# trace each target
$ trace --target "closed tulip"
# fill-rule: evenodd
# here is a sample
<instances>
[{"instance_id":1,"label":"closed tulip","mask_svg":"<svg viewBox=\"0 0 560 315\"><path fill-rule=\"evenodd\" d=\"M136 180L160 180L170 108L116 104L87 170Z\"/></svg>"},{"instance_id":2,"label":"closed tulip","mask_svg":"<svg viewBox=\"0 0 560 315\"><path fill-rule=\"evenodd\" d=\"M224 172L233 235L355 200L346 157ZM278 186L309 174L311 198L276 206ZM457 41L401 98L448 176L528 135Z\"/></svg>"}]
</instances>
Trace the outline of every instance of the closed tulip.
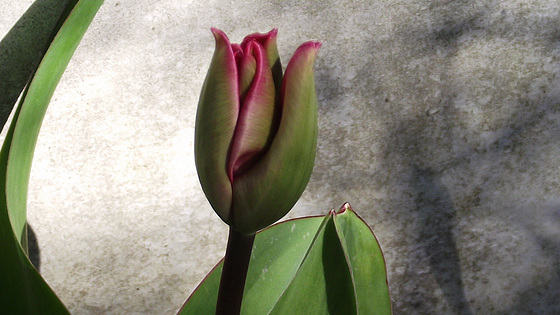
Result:
<instances>
[{"instance_id":1,"label":"closed tulip","mask_svg":"<svg viewBox=\"0 0 560 315\"><path fill-rule=\"evenodd\" d=\"M195 138L195 157L198 174L203 190L216 213L230 226L244 234L249 235L273 223L285 215L299 199L309 180L315 159L317 132L317 104L313 71L313 63L321 44L317 42L306 42L295 51L283 75L276 43L277 29L264 34L247 35L241 44L231 44L224 31L212 29L217 44L200 97L196 119Z\"/></svg>"}]
</instances>

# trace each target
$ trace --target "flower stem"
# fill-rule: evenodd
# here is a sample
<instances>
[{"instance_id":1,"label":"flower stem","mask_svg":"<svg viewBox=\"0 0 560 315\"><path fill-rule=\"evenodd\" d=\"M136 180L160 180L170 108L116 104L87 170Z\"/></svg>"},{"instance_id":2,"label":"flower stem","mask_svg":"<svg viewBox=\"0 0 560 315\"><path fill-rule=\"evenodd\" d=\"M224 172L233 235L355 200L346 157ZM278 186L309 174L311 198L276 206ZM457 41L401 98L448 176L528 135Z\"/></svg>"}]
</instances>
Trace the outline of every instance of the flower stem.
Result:
<instances>
[{"instance_id":1,"label":"flower stem","mask_svg":"<svg viewBox=\"0 0 560 315\"><path fill-rule=\"evenodd\" d=\"M255 234L251 235L245 235L230 226L228 241L223 267L216 308L216 315L236 315L240 314L243 294L247 272L252 250Z\"/></svg>"}]
</instances>

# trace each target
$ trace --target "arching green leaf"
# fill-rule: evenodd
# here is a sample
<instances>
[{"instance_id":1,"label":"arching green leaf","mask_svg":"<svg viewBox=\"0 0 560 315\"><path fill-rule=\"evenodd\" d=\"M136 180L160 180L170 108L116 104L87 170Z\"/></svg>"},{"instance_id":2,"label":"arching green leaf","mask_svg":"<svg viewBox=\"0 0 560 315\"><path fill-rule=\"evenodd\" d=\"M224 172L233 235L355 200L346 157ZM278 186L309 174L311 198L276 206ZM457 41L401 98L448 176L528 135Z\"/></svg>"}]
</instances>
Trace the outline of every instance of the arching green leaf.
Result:
<instances>
[{"instance_id":1,"label":"arching green leaf","mask_svg":"<svg viewBox=\"0 0 560 315\"><path fill-rule=\"evenodd\" d=\"M69 312L45 282L26 256L26 206L28 182L34 150L42 120L49 102L64 71L77 46L103 1L99 0L81 0L74 7L62 24L24 93L16 111L0 154L0 249L2 256L0 263L0 303L3 313L10 314L64 314Z\"/></svg>"}]
</instances>

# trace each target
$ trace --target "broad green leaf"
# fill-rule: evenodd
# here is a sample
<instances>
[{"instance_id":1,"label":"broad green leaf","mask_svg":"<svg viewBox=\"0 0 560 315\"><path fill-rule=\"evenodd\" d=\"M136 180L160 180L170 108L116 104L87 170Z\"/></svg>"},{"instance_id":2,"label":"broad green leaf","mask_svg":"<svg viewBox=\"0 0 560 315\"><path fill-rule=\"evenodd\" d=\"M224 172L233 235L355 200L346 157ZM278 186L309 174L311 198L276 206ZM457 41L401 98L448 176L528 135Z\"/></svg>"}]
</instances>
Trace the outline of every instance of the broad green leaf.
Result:
<instances>
[{"instance_id":1,"label":"broad green leaf","mask_svg":"<svg viewBox=\"0 0 560 315\"><path fill-rule=\"evenodd\" d=\"M319 229L307 255L294 278L271 310L270 314L356 314L356 300L350 271L346 262L342 248L334 227L333 217L334 211L326 217L323 227Z\"/></svg>"},{"instance_id":2,"label":"broad green leaf","mask_svg":"<svg viewBox=\"0 0 560 315\"><path fill-rule=\"evenodd\" d=\"M275 225L260 232L256 236L246 282L244 296L244 303L252 306L253 314L266 314L267 310L271 309L275 301L270 296L279 296L292 279L314 238L315 233L323 221L323 217L312 217L304 219L292 220ZM189 298L179 314L214 314L216 305L218 289L221 275L222 265L222 260L207 276Z\"/></svg>"},{"instance_id":3,"label":"broad green leaf","mask_svg":"<svg viewBox=\"0 0 560 315\"><path fill-rule=\"evenodd\" d=\"M348 265L351 267L352 277L357 299L359 314L391 314L391 306L387 281L385 262L380 246L374 234L367 224L350 208L349 204L345 204L341 209L341 211L334 216L334 223L342 244Z\"/></svg>"},{"instance_id":4,"label":"broad green leaf","mask_svg":"<svg viewBox=\"0 0 560 315\"><path fill-rule=\"evenodd\" d=\"M391 308L386 275L385 264L378 242L370 229L346 204L340 213L330 212L325 218L315 217L298 219L279 223L258 233L256 237L248 272L241 313L246 314L391 314ZM183 306L178 314L214 314L221 273L222 263L221 261L207 276Z\"/></svg>"},{"instance_id":5,"label":"broad green leaf","mask_svg":"<svg viewBox=\"0 0 560 315\"><path fill-rule=\"evenodd\" d=\"M26 254L26 205L28 181L34 149L42 120L51 97L67 65L77 46L103 1L99 0L81 0L74 7L58 31L24 93L15 113L0 154L0 249L2 256L0 263L0 305L4 314L63 314L68 313L66 309L32 265Z\"/></svg>"}]
</instances>

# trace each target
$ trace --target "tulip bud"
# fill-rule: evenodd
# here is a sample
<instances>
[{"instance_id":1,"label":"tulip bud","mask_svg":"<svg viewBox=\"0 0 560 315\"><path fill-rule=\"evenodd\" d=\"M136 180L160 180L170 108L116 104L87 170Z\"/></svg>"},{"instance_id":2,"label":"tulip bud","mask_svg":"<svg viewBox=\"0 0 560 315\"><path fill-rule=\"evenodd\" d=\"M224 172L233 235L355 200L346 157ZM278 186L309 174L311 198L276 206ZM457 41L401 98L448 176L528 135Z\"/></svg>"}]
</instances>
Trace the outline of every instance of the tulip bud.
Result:
<instances>
[{"instance_id":1,"label":"tulip bud","mask_svg":"<svg viewBox=\"0 0 560 315\"><path fill-rule=\"evenodd\" d=\"M241 44L231 44L225 33L217 29L212 29L216 42L216 49L199 99L195 131L195 160L200 181L207 198L218 215L228 224L244 234L252 234L278 220L290 210L299 198L309 181L315 158L317 133L317 105L313 71L313 63L321 44L317 42L306 42L296 50L283 75L276 43L277 29L265 34L253 34L246 37Z\"/></svg>"}]
</instances>

